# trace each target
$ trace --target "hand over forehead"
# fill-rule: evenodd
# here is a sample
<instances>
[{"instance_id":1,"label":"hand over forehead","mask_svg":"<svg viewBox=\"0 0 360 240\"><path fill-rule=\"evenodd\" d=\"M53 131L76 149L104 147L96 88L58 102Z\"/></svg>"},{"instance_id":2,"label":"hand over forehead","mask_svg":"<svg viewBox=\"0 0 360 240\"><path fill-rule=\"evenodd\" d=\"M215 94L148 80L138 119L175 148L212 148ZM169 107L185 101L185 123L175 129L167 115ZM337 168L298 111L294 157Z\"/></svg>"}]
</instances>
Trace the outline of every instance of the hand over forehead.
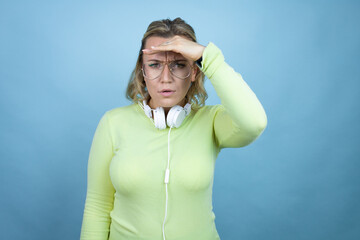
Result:
<instances>
[{"instance_id":1,"label":"hand over forehead","mask_svg":"<svg viewBox=\"0 0 360 240\"><path fill-rule=\"evenodd\" d=\"M176 53L181 55L185 58L191 61L195 61L199 59L202 55L205 47L184 37L180 36L176 36L172 38L165 38L153 36L154 37L149 37L146 41L145 48L141 51L143 51L144 55L151 55L164 52L171 52Z\"/></svg>"},{"instance_id":2,"label":"hand over forehead","mask_svg":"<svg viewBox=\"0 0 360 240\"><path fill-rule=\"evenodd\" d=\"M157 61L166 62L180 60L189 60L182 55L178 53L171 51L165 51L163 52L156 52L148 54L144 54L143 57L143 61Z\"/></svg>"}]
</instances>

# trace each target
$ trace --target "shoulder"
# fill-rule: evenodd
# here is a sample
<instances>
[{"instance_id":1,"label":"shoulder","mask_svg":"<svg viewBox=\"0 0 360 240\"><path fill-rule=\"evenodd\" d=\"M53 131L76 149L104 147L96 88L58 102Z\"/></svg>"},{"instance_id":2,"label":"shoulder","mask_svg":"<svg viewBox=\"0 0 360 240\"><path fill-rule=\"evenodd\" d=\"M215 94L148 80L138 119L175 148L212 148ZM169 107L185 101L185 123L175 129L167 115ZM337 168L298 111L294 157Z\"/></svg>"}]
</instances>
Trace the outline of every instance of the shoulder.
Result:
<instances>
[{"instance_id":1,"label":"shoulder","mask_svg":"<svg viewBox=\"0 0 360 240\"><path fill-rule=\"evenodd\" d=\"M121 121L123 119L128 118L132 115L137 112L139 107L138 104L134 104L136 103L129 105L121 107L114 108L106 111L103 116L103 118L107 118L110 122L116 121L115 122Z\"/></svg>"},{"instance_id":2,"label":"shoulder","mask_svg":"<svg viewBox=\"0 0 360 240\"><path fill-rule=\"evenodd\" d=\"M134 109L139 105L134 103L126 106L118 107L105 111L107 112L104 113L110 117L118 117L116 116L121 115L133 112L134 110Z\"/></svg>"},{"instance_id":3,"label":"shoulder","mask_svg":"<svg viewBox=\"0 0 360 240\"><path fill-rule=\"evenodd\" d=\"M217 105L206 105L200 108L198 111L211 112L215 111L215 112L219 110L224 108L223 105L219 104L215 104Z\"/></svg>"},{"instance_id":4,"label":"shoulder","mask_svg":"<svg viewBox=\"0 0 360 240\"><path fill-rule=\"evenodd\" d=\"M197 110L195 114L199 116L210 117L214 117L219 111L223 111L224 109L223 105L219 104L215 105L206 105L202 107L201 107Z\"/></svg>"}]
</instances>

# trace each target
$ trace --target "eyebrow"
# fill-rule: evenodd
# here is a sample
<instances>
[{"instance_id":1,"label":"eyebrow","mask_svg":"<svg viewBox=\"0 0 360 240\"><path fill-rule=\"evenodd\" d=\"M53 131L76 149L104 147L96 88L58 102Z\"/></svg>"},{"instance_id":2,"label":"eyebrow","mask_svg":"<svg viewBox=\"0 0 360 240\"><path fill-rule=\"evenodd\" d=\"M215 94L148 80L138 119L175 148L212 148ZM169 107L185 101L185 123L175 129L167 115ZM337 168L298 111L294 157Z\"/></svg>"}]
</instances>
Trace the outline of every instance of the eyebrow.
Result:
<instances>
[{"instance_id":1,"label":"eyebrow","mask_svg":"<svg viewBox=\"0 0 360 240\"><path fill-rule=\"evenodd\" d=\"M160 52L158 53L153 54L155 55L150 55L151 59L147 59L146 61L151 61L162 62L166 62L162 60L163 58L166 59L167 57L167 53L169 52ZM178 55L172 56L175 58L170 61L186 61L188 60L181 55L177 54ZM143 60L144 62L144 59Z\"/></svg>"},{"instance_id":2,"label":"eyebrow","mask_svg":"<svg viewBox=\"0 0 360 240\"><path fill-rule=\"evenodd\" d=\"M177 58L174 59L169 62L178 61L187 61L187 60L183 58L179 59L175 59ZM166 62L158 59L157 59L148 59L147 61L164 62Z\"/></svg>"},{"instance_id":3,"label":"eyebrow","mask_svg":"<svg viewBox=\"0 0 360 240\"><path fill-rule=\"evenodd\" d=\"M150 61L163 62L161 60L157 59L149 59L146 61Z\"/></svg>"}]
</instances>

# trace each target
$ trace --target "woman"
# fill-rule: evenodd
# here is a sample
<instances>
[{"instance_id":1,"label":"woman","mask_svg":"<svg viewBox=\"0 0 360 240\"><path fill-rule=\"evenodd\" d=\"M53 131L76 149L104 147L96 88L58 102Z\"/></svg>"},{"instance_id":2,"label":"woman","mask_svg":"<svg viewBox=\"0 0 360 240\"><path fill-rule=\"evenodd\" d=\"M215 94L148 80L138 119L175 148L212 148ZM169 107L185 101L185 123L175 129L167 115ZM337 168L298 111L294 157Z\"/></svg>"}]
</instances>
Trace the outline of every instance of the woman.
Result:
<instances>
[{"instance_id":1,"label":"woman","mask_svg":"<svg viewBox=\"0 0 360 240\"><path fill-rule=\"evenodd\" d=\"M170 19L152 22L144 35L136 66L128 85L127 97L133 100L132 105L111 110L105 113L98 126L93 141L88 162L88 188L81 235L81 239L139 240L146 239L208 240L219 239L214 222L215 217L212 208L212 189L215 161L220 149L227 147L242 147L254 141L263 131L267 123L266 115L261 104L241 76L225 63L222 53L212 42L205 47L197 43L192 27L179 18L172 21ZM221 100L221 105L203 106L207 95L204 88L204 74L209 78Z\"/></svg>"}]
</instances>

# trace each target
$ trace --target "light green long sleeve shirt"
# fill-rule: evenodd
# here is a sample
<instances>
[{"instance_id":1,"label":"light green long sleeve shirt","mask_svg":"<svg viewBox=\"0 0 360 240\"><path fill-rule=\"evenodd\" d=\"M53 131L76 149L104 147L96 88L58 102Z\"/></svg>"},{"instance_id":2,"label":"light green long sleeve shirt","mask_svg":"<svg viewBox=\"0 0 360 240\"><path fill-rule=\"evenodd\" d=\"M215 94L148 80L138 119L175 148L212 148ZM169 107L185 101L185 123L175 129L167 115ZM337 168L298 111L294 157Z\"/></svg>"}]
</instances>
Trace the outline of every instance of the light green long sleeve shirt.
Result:
<instances>
[{"instance_id":1,"label":"light green long sleeve shirt","mask_svg":"<svg viewBox=\"0 0 360 240\"><path fill-rule=\"evenodd\" d=\"M106 112L100 121L95 133L90 152L88 166L88 186L81 235L81 240L162 240L162 227L165 211L165 188L164 177L168 155L168 128L164 130L157 129L138 104L133 104L128 106L114 109ZM202 70L212 83L221 101L221 105L201 107L198 111L192 111L179 128L172 128L170 138L170 178L168 186L168 206L165 233L167 240L212 240L219 239L214 220L215 216L212 210L212 191L215 161L222 148L247 146L263 132L267 124L267 118L261 103L239 74L234 71L225 61L221 51L211 42L203 52Z\"/></svg>"}]
</instances>

